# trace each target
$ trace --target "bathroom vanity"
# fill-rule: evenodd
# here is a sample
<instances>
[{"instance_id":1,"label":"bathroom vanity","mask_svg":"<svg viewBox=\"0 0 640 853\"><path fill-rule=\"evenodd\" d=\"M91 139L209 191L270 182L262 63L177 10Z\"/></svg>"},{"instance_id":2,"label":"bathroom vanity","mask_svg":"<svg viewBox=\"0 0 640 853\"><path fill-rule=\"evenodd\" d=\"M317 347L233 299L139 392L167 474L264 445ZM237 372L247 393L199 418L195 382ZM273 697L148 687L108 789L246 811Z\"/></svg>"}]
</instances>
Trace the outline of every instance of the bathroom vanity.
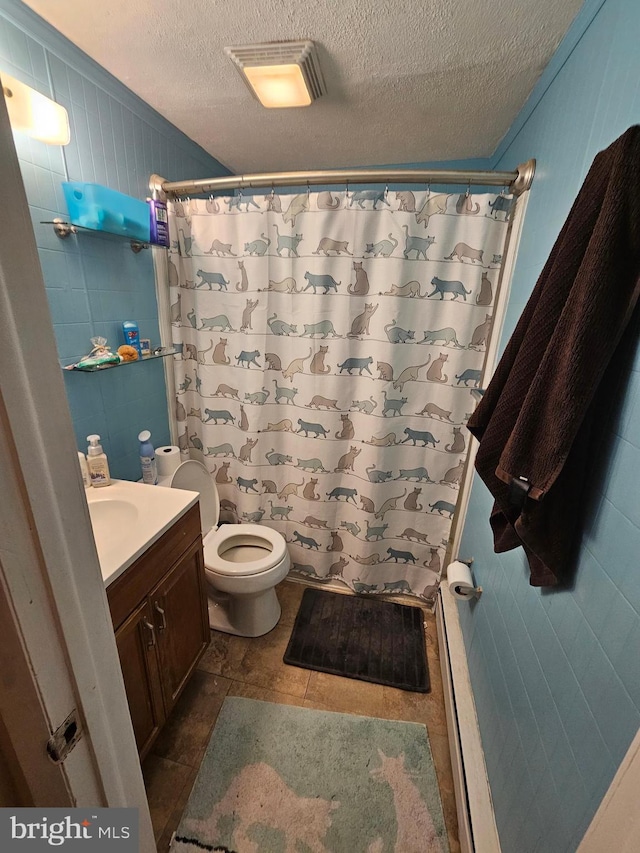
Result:
<instances>
[{"instance_id":1,"label":"bathroom vanity","mask_svg":"<svg viewBox=\"0 0 640 853\"><path fill-rule=\"evenodd\" d=\"M89 509L99 554L136 741L141 759L148 752L193 672L210 639L199 507L197 493L116 481L114 485L89 494Z\"/></svg>"},{"instance_id":2,"label":"bathroom vanity","mask_svg":"<svg viewBox=\"0 0 640 853\"><path fill-rule=\"evenodd\" d=\"M210 641L199 511L197 503L109 587L107 593L136 740L141 758L147 753Z\"/></svg>"},{"instance_id":3,"label":"bathroom vanity","mask_svg":"<svg viewBox=\"0 0 640 853\"><path fill-rule=\"evenodd\" d=\"M148 752L209 642L209 632L199 511L197 503L166 532L106 590L136 739L141 758Z\"/></svg>"}]
</instances>

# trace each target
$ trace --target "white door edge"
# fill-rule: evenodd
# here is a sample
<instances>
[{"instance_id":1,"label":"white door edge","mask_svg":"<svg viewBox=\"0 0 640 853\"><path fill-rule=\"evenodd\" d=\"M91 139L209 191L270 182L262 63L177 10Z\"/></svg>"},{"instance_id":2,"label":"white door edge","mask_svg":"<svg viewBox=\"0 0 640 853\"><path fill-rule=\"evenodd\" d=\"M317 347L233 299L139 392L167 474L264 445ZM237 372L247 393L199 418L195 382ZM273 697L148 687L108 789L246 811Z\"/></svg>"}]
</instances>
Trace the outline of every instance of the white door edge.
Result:
<instances>
[{"instance_id":1,"label":"white door edge","mask_svg":"<svg viewBox=\"0 0 640 853\"><path fill-rule=\"evenodd\" d=\"M140 823L140 850L151 853L156 847L103 583L90 525L88 511L78 465L76 446L32 226L4 100L0 98L0 179L8 204L0 206L0 382L4 410L0 422L5 460L23 500L3 501L2 581L31 665L32 680L40 696L42 716L51 730L61 724L75 705L83 722L84 734L63 764L71 800L79 805L138 807ZM23 531L27 519L28 543L15 532ZM11 733L16 742L26 735L17 730ZM37 773L37 767L22 767L25 773Z\"/></svg>"}]
</instances>

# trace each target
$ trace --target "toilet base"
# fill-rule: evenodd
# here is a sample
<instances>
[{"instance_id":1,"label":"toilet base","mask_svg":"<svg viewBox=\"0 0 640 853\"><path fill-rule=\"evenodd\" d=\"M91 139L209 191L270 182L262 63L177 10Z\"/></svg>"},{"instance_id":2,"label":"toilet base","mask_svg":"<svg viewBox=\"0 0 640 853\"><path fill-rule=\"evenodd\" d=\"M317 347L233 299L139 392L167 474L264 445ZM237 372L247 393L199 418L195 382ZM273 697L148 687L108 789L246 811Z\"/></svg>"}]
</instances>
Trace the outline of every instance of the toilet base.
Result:
<instances>
[{"instance_id":1,"label":"toilet base","mask_svg":"<svg viewBox=\"0 0 640 853\"><path fill-rule=\"evenodd\" d=\"M272 630L278 624L281 614L281 607L273 587L263 591L249 594L231 595L222 594L209 585L208 594L208 601L209 623L212 629L237 636L250 637L262 636Z\"/></svg>"}]
</instances>

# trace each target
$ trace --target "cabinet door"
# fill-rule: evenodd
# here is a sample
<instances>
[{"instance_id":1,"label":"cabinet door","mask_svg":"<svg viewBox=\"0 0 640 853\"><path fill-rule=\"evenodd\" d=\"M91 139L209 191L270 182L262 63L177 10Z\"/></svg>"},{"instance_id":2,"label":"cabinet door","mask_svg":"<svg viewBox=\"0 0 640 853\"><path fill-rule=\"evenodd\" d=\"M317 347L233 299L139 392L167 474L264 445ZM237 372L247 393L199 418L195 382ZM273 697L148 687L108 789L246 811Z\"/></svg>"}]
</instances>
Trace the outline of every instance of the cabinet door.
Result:
<instances>
[{"instance_id":1,"label":"cabinet door","mask_svg":"<svg viewBox=\"0 0 640 853\"><path fill-rule=\"evenodd\" d=\"M210 640L202 547L201 539L199 538L155 588L149 597L157 630L160 673L165 709L168 714Z\"/></svg>"},{"instance_id":2,"label":"cabinet door","mask_svg":"<svg viewBox=\"0 0 640 853\"><path fill-rule=\"evenodd\" d=\"M157 652L157 633L150 604L146 599L133 612L115 633L116 641L137 745L141 758L145 755L164 722L165 716L159 678Z\"/></svg>"}]
</instances>

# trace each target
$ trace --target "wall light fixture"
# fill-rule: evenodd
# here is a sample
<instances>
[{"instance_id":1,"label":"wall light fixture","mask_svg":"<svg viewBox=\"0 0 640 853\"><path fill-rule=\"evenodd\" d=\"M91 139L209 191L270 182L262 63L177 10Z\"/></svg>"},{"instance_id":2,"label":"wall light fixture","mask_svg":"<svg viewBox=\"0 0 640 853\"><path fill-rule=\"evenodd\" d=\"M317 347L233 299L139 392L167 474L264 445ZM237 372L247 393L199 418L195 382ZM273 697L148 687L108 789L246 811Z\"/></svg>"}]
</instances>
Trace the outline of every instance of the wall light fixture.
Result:
<instances>
[{"instance_id":1,"label":"wall light fixture","mask_svg":"<svg viewBox=\"0 0 640 853\"><path fill-rule=\"evenodd\" d=\"M13 130L24 132L33 138L52 145L67 145L70 141L70 130L67 109L6 73L2 72L2 87L6 102L10 121Z\"/></svg>"}]
</instances>

